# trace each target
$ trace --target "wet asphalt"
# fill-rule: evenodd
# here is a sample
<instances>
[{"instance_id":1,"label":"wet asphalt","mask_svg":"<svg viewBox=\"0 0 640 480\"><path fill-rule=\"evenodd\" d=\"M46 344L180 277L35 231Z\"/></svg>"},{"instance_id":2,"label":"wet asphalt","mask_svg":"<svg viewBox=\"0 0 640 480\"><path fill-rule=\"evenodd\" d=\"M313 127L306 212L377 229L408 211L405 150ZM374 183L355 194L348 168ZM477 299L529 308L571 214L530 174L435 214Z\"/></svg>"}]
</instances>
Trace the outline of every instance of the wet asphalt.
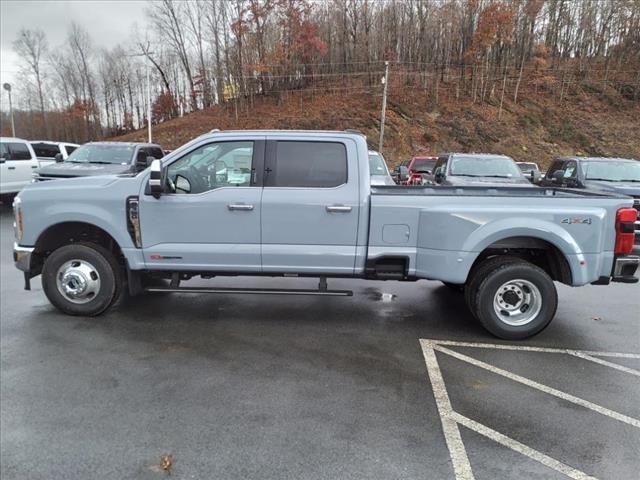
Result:
<instances>
[{"instance_id":1,"label":"wet asphalt","mask_svg":"<svg viewBox=\"0 0 640 480\"><path fill-rule=\"evenodd\" d=\"M461 296L433 282L403 283L329 279L329 288L353 289L353 298L209 295L152 295L129 299L99 318L65 317L48 304L37 277L30 292L24 291L21 274L12 266L12 216L8 207L0 206L0 476L4 479L323 479L454 479L454 472L418 339L433 339L564 348L640 354L640 285L573 288L559 286L560 305L556 318L544 332L524 342L504 342L491 337L469 316ZM600 479L635 479L640 466L640 429L443 354L436 354L454 410L557 460ZM640 377L562 354L451 347L457 351L636 419L640 419ZM476 479L514 478L551 479L567 477L470 430L460 426L462 440ZM222 286L315 288L317 280L238 278L212 280ZM632 358L608 359L630 368L640 369L640 360ZM169 473L160 465L162 454L172 455Z\"/></svg>"}]
</instances>

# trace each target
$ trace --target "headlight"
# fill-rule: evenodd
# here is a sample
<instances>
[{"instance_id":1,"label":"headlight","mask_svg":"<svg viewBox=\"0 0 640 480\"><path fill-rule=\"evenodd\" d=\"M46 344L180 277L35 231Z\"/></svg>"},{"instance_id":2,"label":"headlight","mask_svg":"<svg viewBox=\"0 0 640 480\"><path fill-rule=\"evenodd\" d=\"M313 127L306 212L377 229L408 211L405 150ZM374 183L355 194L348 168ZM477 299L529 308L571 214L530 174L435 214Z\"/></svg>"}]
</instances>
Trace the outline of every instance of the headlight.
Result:
<instances>
[{"instance_id":1,"label":"headlight","mask_svg":"<svg viewBox=\"0 0 640 480\"><path fill-rule=\"evenodd\" d=\"M19 244L22 239L23 233L23 215L21 205L21 201L19 196L16 196L13 201L14 219L14 230L16 242Z\"/></svg>"}]
</instances>

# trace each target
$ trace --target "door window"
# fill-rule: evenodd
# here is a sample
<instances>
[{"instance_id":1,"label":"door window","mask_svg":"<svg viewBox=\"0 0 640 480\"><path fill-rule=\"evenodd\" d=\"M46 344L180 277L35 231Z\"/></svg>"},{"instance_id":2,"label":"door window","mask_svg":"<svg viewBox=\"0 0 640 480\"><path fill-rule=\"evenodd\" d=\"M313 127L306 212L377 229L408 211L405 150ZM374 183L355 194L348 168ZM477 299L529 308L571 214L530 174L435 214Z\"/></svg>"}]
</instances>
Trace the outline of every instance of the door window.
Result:
<instances>
[{"instance_id":1,"label":"door window","mask_svg":"<svg viewBox=\"0 0 640 480\"><path fill-rule=\"evenodd\" d=\"M69 145L65 145L65 150L66 148L67 155L71 155L70 154L77 149L77 147L75 146Z\"/></svg>"},{"instance_id":2,"label":"door window","mask_svg":"<svg viewBox=\"0 0 640 480\"><path fill-rule=\"evenodd\" d=\"M347 180L347 158L345 144L334 142L278 141L276 145L275 164L267 176L266 181L266 186L293 187L330 188L345 184Z\"/></svg>"},{"instance_id":3,"label":"door window","mask_svg":"<svg viewBox=\"0 0 640 480\"><path fill-rule=\"evenodd\" d=\"M564 178L575 178L577 174L577 163L574 161L567 161L564 167Z\"/></svg>"},{"instance_id":4,"label":"door window","mask_svg":"<svg viewBox=\"0 0 640 480\"><path fill-rule=\"evenodd\" d=\"M10 159L10 155L7 144L3 143L0 143L0 158L7 160Z\"/></svg>"},{"instance_id":5,"label":"door window","mask_svg":"<svg viewBox=\"0 0 640 480\"><path fill-rule=\"evenodd\" d=\"M51 158L53 159L59 152L60 154L60 149L58 145L53 144L41 143L32 143L32 147L37 157Z\"/></svg>"},{"instance_id":6,"label":"door window","mask_svg":"<svg viewBox=\"0 0 640 480\"><path fill-rule=\"evenodd\" d=\"M196 149L173 163L167 168L166 183L166 190L172 193L189 194L201 193L225 186L251 186L254 141L238 141L236 142L219 142L205 145Z\"/></svg>"},{"instance_id":7,"label":"door window","mask_svg":"<svg viewBox=\"0 0 640 480\"><path fill-rule=\"evenodd\" d=\"M32 159L30 151L25 143L8 143L8 145L11 156L10 155L11 160L30 160Z\"/></svg>"},{"instance_id":8,"label":"door window","mask_svg":"<svg viewBox=\"0 0 640 480\"><path fill-rule=\"evenodd\" d=\"M553 162L551 166L548 170L546 174L546 178L548 179L552 179L553 177L554 172L558 170L561 170L564 162L560 160L557 160Z\"/></svg>"}]
</instances>

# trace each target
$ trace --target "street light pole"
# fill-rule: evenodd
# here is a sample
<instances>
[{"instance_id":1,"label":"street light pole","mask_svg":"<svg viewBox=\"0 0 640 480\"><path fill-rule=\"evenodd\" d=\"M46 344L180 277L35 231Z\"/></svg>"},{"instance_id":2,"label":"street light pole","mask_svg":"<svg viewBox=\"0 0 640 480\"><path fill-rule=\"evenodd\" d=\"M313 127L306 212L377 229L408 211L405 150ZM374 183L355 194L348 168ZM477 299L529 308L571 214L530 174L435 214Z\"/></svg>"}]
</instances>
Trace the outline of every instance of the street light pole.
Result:
<instances>
[{"instance_id":1,"label":"street light pole","mask_svg":"<svg viewBox=\"0 0 640 480\"><path fill-rule=\"evenodd\" d=\"M150 82L150 77L149 56L155 52L144 51L144 53L138 54L131 54L126 56L134 57L138 57L143 56L147 58L145 63L146 69L146 84L147 90L146 94L147 100L147 118L148 138L148 142L152 144L152 117L151 119L152 111L151 101Z\"/></svg>"},{"instance_id":2,"label":"street light pole","mask_svg":"<svg viewBox=\"0 0 640 480\"><path fill-rule=\"evenodd\" d=\"M381 117L381 121L379 142L379 146L378 151L382 154L383 147L384 129L385 125L386 111L387 98L388 80L388 76L389 62L385 60L385 76L381 79L384 86L383 92L383 96Z\"/></svg>"},{"instance_id":3,"label":"street light pole","mask_svg":"<svg viewBox=\"0 0 640 480\"><path fill-rule=\"evenodd\" d=\"M11 90L11 86L9 83L5 83L4 82L3 87L8 93L10 115L10 117L12 132L12 136L14 137L16 136L15 129L14 116L12 106Z\"/></svg>"}]
</instances>

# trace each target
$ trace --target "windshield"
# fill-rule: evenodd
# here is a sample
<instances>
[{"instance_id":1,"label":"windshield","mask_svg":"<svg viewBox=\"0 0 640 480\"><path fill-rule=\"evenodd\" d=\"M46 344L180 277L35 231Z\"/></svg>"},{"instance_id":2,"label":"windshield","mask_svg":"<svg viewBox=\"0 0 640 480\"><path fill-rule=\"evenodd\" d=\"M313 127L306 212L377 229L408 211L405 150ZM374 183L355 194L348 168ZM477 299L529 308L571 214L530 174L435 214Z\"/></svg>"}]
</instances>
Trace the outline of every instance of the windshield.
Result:
<instances>
[{"instance_id":1,"label":"windshield","mask_svg":"<svg viewBox=\"0 0 640 480\"><path fill-rule=\"evenodd\" d=\"M415 159L412 166L412 170L416 172L427 173L431 173L436 162L436 159Z\"/></svg>"},{"instance_id":2,"label":"windshield","mask_svg":"<svg viewBox=\"0 0 640 480\"><path fill-rule=\"evenodd\" d=\"M640 182L640 162L610 161L590 161L584 163L585 176L586 180L625 181Z\"/></svg>"},{"instance_id":3,"label":"windshield","mask_svg":"<svg viewBox=\"0 0 640 480\"><path fill-rule=\"evenodd\" d=\"M523 172L529 172L533 170L538 171L539 171L537 164L533 163L519 163L518 165L519 169Z\"/></svg>"},{"instance_id":4,"label":"windshield","mask_svg":"<svg viewBox=\"0 0 640 480\"><path fill-rule=\"evenodd\" d=\"M87 144L78 148L72 153L68 157L64 162L77 163L98 163L121 164L127 164L131 163L132 158L135 147L130 145L112 144Z\"/></svg>"},{"instance_id":5,"label":"windshield","mask_svg":"<svg viewBox=\"0 0 640 480\"><path fill-rule=\"evenodd\" d=\"M382 156L378 153L369 153L369 158L370 176L384 175L385 177L388 173L385 162Z\"/></svg>"},{"instance_id":6,"label":"windshield","mask_svg":"<svg viewBox=\"0 0 640 480\"><path fill-rule=\"evenodd\" d=\"M452 157L450 172L451 175L482 177L515 178L522 178L522 174L520 170L512 159L508 157L496 156L466 157Z\"/></svg>"}]
</instances>

